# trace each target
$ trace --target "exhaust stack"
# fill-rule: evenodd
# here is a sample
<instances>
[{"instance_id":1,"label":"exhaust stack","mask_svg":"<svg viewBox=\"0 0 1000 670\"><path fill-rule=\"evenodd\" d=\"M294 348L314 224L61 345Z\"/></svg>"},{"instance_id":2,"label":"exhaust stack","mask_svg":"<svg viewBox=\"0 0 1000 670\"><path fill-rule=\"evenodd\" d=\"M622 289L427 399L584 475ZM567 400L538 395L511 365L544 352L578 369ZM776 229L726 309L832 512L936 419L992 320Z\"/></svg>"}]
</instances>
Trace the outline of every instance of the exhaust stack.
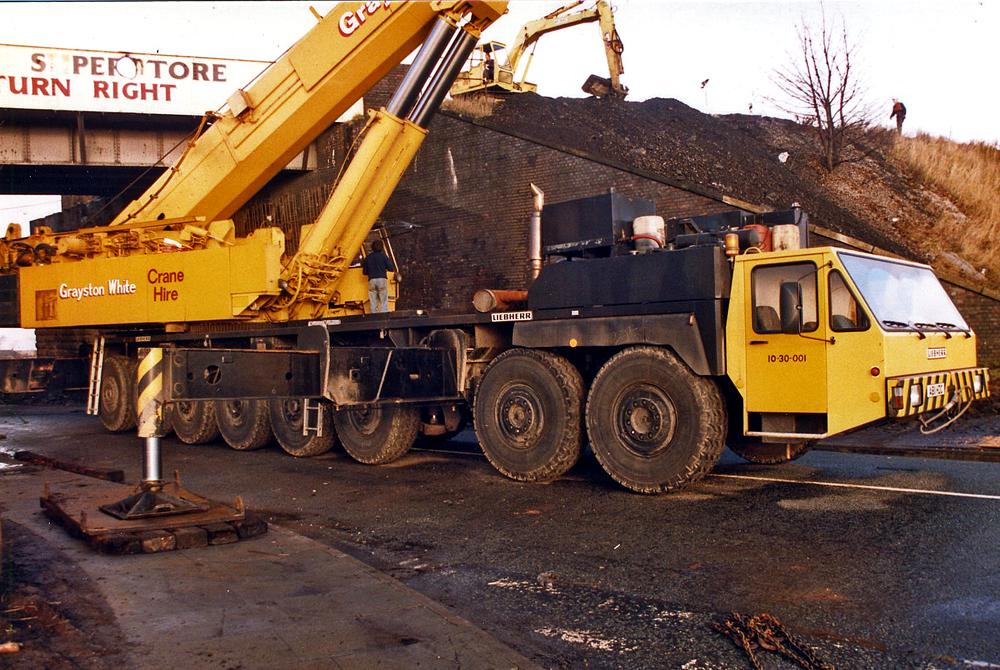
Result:
<instances>
[{"instance_id":1,"label":"exhaust stack","mask_svg":"<svg viewBox=\"0 0 1000 670\"><path fill-rule=\"evenodd\" d=\"M532 182L530 186L533 194L533 210L529 225L529 232L528 247L530 263L531 279L536 280L542 268L542 249L541 216L544 205L544 192Z\"/></svg>"}]
</instances>

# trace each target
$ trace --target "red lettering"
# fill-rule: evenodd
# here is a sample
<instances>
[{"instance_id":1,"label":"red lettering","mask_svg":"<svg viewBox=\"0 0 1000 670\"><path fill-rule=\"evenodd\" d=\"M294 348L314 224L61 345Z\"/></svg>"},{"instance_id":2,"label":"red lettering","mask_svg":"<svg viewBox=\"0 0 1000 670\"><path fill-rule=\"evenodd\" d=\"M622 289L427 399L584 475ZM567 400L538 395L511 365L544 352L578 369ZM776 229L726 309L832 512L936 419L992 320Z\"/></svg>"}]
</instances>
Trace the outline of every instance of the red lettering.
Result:
<instances>
[{"instance_id":1,"label":"red lettering","mask_svg":"<svg viewBox=\"0 0 1000 670\"><path fill-rule=\"evenodd\" d=\"M189 75L189 67L184 62L177 62L171 63L168 70L171 77L175 79L186 79Z\"/></svg>"},{"instance_id":2,"label":"red lettering","mask_svg":"<svg viewBox=\"0 0 1000 670\"><path fill-rule=\"evenodd\" d=\"M73 67L73 74L79 74L81 69L85 67L89 59L84 56L75 55L72 59Z\"/></svg>"},{"instance_id":3,"label":"red lettering","mask_svg":"<svg viewBox=\"0 0 1000 670\"><path fill-rule=\"evenodd\" d=\"M27 95L51 97L60 93L64 96L70 96L70 80L64 80L36 77L15 77L0 75L0 86L6 81L7 88L13 95Z\"/></svg>"},{"instance_id":4,"label":"red lettering","mask_svg":"<svg viewBox=\"0 0 1000 670\"><path fill-rule=\"evenodd\" d=\"M71 89L71 81L68 79L63 80L54 78L50 80L53 87L52 95L56 95L56 88L64 97L69 97Z\"/></svg>"},{"instance_id":5,"label":"red lettering","mask_svg":"<svg viewBox=\"0 0 1000 670\"><path fill-rule=\"evenodd\" d=\"M154 69L154 78L161 78L161 67L166 65L166 61L160 60L150 60L145 62L153 65Z\"/></svg>"},{"instance_id":6,"label":"red lettering","mask_svg":"<svg viewBox=\"0 0 1000 670\"><path fill-rule=\"evenodd\" d=\"M178 291L176 290L164 288L165 287L155 286L153 293L153 301L156 302L177 301L178 297Z\"/></svg>"},{"instance_id":7,"label":"red lettering","mask_svg":"<svg viewBox=\"0 0 1000 670\"><path fill-rule=\"evenodd\" d=\"M170 103L171 99L171 93L174 88L176 88L176 85L168 84L163 84L162 88L164 92L164 100Z\"/></svg>"},{"instance_id":8,"label":"red lettering","mask_svg":"<svg viewBox=\"0 0 1000 670\"><path fill-rule=\"evenodd\" d=\"M192 64L192 79L196 81L199 80L208 80L208 64L196 62Z\"/></svg>"},{"instance_id":9,"label":"red lettering","mask_svg":"<svg viewBox=\"0 0 1000 670\"><path fill-rule=\"evenodd\" d=\"M107 74L103 69L104 59L92 58L90 64L90 74L95 76L99 75L103 75Z\"/></svg>"},{"instance_id":10,"label":"red lettering","mask_svg":"<svg viewBox=\"0 0 1000 670\"><path fill-rule=\"evenodd\" d=\"M40 72L45 70L45 60L44 54L40 53L35 53L31 55L32 67L32 71L36 72Z\"/></svg>"},{"instance_id":11,"label":"red lettering","mask_svg":"<svg viewBox=\"0 0 1000 670\"><path fill-rule=\"evenodd\" d=\"M8 77L7 79L11 93L22 95L28 93L27 77ZM16 80L20 80L21 86L20 91L16 85Z\"/></svg>"},{"instance_id":12,"label":"red lettering","mask_svg":"<svg viewBox=\"0 0 1000 670\"><path fill-rule=\"evenodd\" d=\"M109 82L97 80L93 82L94 86L94 98L112 98L108 90ZM117 93L113 97L117 97Z\"/></svg>"},{"instance_id":13,"label":"red lettering","mask_svg":"<svg viewBox=\"0 0 1000 670\"><path fill-rule=\"evenodd\" d=\"M225 64L214 64L212 72L213 72L213 81L219 82L226 81L225 72Z\"/></svg>"}]
</instances>

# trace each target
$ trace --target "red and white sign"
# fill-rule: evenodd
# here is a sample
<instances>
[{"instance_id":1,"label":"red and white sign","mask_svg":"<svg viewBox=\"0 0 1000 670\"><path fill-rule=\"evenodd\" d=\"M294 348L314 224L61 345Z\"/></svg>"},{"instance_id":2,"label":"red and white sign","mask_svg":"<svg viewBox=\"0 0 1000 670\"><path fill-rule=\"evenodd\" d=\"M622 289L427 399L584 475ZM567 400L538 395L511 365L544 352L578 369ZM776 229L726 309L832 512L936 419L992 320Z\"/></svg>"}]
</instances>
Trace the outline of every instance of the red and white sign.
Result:
<instances>
[{"instance_id":1,"label":"red and white sign","mask_svg":"<svg viewBox=\"0 0 1000 670\"><path fill-rule=\"evenodd\" d=\"M192 115L201 115L207 111L219 109L236 89L243 88L270 63L263 61L238 60L137 53L109 52L0 44L0 108Z\"/></svg>"}]
</instances>

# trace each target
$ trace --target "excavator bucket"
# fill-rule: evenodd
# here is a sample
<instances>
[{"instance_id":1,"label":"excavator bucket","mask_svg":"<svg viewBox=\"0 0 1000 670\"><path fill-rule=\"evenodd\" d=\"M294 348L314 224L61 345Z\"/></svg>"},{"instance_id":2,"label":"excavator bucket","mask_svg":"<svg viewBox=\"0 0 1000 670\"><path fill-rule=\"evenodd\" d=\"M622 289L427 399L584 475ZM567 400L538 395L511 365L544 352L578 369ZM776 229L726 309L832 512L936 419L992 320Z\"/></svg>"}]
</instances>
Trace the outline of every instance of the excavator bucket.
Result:
<instances>
[{"instance_id":1,"label":"excavator bucket","mask_svg":"<svg viewBox=\"0 0 1000 670\"><path fill-rule=\"evenodd\" d=\"M606 78L591 74L582 86L582 90L587 93L599 98L611 97L616 98L624 98L628 89L620 90L616 90L610 78Z\"/></svg>"}]
</instances>

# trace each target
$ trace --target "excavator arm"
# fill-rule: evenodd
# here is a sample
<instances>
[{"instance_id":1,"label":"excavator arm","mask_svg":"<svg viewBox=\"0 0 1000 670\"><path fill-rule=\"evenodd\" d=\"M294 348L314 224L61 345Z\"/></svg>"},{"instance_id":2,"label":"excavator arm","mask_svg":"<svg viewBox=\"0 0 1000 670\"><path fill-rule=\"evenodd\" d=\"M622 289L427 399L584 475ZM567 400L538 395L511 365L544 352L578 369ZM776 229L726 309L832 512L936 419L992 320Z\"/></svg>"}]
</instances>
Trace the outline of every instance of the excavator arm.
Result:
<instances>
[{"instance_id":1,"label":"excavator arm","mask_svg":"<svg viewBox=\"0 0 1000 670\"><path fill-rule=\"evenodd\" d=\"M552 32L582 24L598 22L609 68L609 80L592 74L584 86L584 91L600 97L624 98L629 90L621 82L620 78L624 71L622 60L623 45L615 27L613 11L606 0L597 0L592 7L571 12L575 8L582 4L585 0L576 0L539 19L528 22L521 27L513 44L508 49L500 43L493 42L481 47L483 61L472 66L468 72L462 74L452 93L458 95L494 88L509 92L532 92L536 90L535 85L526 81L535 47L542 36ZM506 50L505 62L489 68L485 67L485 60L495 58L494 53ZM520 67L520 78L516 80Z\"/></svg>"}]
</instances>

